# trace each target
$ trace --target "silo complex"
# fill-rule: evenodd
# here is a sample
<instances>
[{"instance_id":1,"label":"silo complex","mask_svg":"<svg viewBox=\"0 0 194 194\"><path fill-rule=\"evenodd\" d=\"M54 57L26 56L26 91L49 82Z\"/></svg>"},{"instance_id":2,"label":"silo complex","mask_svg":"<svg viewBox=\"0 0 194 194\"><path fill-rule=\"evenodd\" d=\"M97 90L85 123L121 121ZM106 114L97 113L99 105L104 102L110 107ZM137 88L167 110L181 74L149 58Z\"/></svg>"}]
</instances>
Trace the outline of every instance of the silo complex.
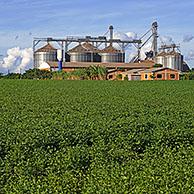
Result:
<instances>
[{"instance_id":1,"label":"silo complex","mask_svg":"<svg viewBox=\"0 0 194 194\"><path fill-rule=\"evenodd\" d=\"M101 62L104 63L124 63L125 61L125 53L119 50L118 50L111 45L107 47L101 51Z\"/></svg>"},{"instance_id":2,"label":"silo complex","mask_svg":"<svg viewBox=\"0 0 194 194\"><path fill-rule=\"evenodd\" d=\"M182 57L181 53L175 51L167 52L162 51L162 52L159 53L156 58L156 62L157 64L161 64L165 67L166 67L179 70L182 71L183 61L183 55Z\"/></svg>"},{"instance_id":3,"label":"silo complex","mask_svg":"<svg viewBox=\"0 0 194 194\"><path fill-rule=\"evenodd\" d=\"M49 42L48 44L41 48L35 51L34 55L34 59L35 67L38 68L45 62L56 62L57 60L57 49L55 49Z\"/></svg>"},{"instance_id":4,"label":"silo complex","mask_svg":"<svg viewBox=\"0 0 194 194\"><path fill-rule=\"evenodd\" d=\"M70 57L70 62L100 62L101 60L101 58L99 54L100 51L94 46L91 44L87 42L86 43L80 44L72 49L68 51L68 53Z\"/></svg>"}]
</instances>

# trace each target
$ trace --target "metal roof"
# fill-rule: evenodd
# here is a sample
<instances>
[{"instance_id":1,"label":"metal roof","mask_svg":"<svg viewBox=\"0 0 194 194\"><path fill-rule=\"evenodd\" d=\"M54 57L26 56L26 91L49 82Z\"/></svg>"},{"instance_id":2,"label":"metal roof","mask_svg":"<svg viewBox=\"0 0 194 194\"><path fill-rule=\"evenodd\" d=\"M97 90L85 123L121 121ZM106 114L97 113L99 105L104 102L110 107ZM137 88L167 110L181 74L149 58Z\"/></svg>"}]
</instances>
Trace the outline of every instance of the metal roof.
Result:
<instances>
[{"instance_id":1,"label":"metal roof","mask_svg":"<svg viewBox=\"0 0 194 194\"><path fill-rule=\"evenodd\" d=\"M172 51L166 54L171 55L179 55L181 54L175 51Z\"/></svg>"},{"instance_id":2,"label":"metal roof","mask_svg":"<svg viewBox=\"0 0 194 194\"><path fill-rule=\"evenodd\" d=\"M144 69L131 69L133 70L129 70L125 72L123 73L125 74L134 74L138 73L142 71L144 71Z\"/></svg>"},{"instance_id":3,"label":"metal roof","mask_svg":"<svg viewBox=\"0 0 194 194\"><path fill-rule=\"evenodd\" d=\"M43 47L38 49L38 50L35 51L35 53L40 52L46 52L53 51L57 51L57 49L53 47L49 42L47 45L43 46Z\"/></svg>"},{"instance_id":4,"label":"metal roof","mask_svg":"<svg viewBox=\"0 0 194 194\"><path fill-rule=\"evenodd\" d=\"M164 51L163 51L157 54L159 55L156 56L166 56L168 54Z\"/></svg>"},{"instance_id":5,"label":"metal roof","mask_svg":"<svg viewBox=\"0 0 194 194\"><path fill-rule=\"evenodd\" d=\"M98 53L99 52L101 52L98 48L92 45L91 43L86 42L82 44L82 46L90 51Z\"/></svg>"},{"instance_id":6,"label":"metal roof","mask_svg":"<svg viewBox=\"0 0 194 194\"><path fill-rule=\"evenodd\" d=\"M102 50L101 53L120 53L123 51L119 50L118 50L111 45L109 45L109 46Z\"/></svg>"},{"instance_id":7,"label":"metal roof","mask_svg":"<svg viewBox=\"0 0 194 194\"><path fill-rule=\"evenodd\" d=\"M145 73L150 73L164 70L166 69L179 72L179 70L174 69L166 67L162 67L158 68L153 68L141 71Z\"/></svg>"},{"instance_id":8,"label":"metal roof","mask_svg":"<svg viewBox=\"0 0 194 194\"><path fill-rule=\"evenodd\" d=\"M68 53L84 53L91 52L96 53L101 52L101 51L91 44L87 42L86 42L82 44L80 44L77 46L68 51Z\"/></svg>"},{"instance_id":9,"label":"metal roof","mask_svg":"<svg viewBox=\"0 0 194 194\"><path fill-rule=\"evenodd\" d=\"M104 63L88 62L66 62L64 63L63 64L63 68L84 68L89 67L93 65L98 66L103 66L109 69L120 68L134 69L138 69L143 68L141 69L149 68L153 67L154 63ZM56 68L58 67L58 63L56 62L47 62L51 67Z\"/></svg>"},{"instance_id":10,"label":"metal roof","mask_svg":"<svg viewBox=\"0 0 194 194\"><path fill-rule=\"evenodd\" d=\"M167 52L163 51L161 52L157 55L157 57L162 56L168 56L175 55L179 55L181 54L175 51L173 51Z\"/></svg>"}]
</instances>

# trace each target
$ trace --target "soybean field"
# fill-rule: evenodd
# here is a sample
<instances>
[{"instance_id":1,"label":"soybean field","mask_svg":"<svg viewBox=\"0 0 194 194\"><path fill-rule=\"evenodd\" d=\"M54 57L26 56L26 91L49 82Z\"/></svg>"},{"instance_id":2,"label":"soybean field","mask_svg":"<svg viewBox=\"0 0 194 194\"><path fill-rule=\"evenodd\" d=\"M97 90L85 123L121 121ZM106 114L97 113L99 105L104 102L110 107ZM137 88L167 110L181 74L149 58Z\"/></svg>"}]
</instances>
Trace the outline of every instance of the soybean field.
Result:
<instances>
[{"instance_id":1,"label":"soybean field","mask_svg":"<svg viewBox=\"0 0 194 194\"><path fill-rule=\"evenodd\" d=\"M139 81L135 82L105 81L85 81L23 80L0 80L0 193L5 194L50 194L77 193L81 194L136 193L194 193L194 81Z\"/></svg>"}]
</instances>

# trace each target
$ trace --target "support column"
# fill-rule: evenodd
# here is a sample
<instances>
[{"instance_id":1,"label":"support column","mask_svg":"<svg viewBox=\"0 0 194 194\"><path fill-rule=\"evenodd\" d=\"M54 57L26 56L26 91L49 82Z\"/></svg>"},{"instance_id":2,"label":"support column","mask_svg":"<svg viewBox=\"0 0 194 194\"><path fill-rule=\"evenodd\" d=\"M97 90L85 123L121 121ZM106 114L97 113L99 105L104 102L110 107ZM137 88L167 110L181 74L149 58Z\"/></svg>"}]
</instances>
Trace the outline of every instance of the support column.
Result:
<instances>
[{"instance_id":1,"label":"support column","mask_svg":"<svg viewBox=\"0 0 194 194\"><path fill-rule=\"evenodd\" d=\"M152 25L153 40L153 57L154 59L157 55L158 49L158 44L157 46L158 42L157 44L158 34L158 23L156 22L155 21Z\"/></svg>"}]
</instances>

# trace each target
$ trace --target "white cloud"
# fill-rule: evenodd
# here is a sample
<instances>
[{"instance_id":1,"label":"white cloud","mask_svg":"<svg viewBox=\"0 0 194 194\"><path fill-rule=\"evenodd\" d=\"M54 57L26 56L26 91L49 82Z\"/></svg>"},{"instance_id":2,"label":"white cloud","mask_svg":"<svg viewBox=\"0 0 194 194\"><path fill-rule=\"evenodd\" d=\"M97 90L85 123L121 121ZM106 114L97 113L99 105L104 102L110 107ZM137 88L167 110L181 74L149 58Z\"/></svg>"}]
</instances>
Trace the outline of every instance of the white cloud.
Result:
<instances>
[{"instance_id":1,"label":"white cloud","mask_svg":"<svg viewBox=\"0 0 194 194\"><path fill-rule=\"evenodd\" d=\"M125 41L129 40L129 38L126 33L118 32L114 32L114 34L113 38L115 39L119 39L123 41Z\"/></svg>"},{"instance_id":2,"label":"white cloud","mask_svg":"<svg viewBox=\"0 0 194 194\"><path fill-rule=\"evenodd\" d=\"M2 67L5 68L9 69L10 68L15 64L17 60L20 55L20 49L19 47L15 47L15 48L10 49L7 51L7 55L9 55L3 59L3 62Z\"/></svg>"},{"instance_id":3,"label":"white cloud","mask_svg":"<svg viewBox=\"0 0 194 194\"><path fill-rule=\"evenodd\" d=\"M4 58L2 64L0 66L1 68L4 72L8 70L11 72L18 73L21 71L25 71L27 69L31 66L31 64L33 57L33 52L32 48L29 48L21 49L18 47L13 47L15 48L8 49L7 53L7 57Z\"/></svg>"},{"instance_id":4,"label":"white cloud","mask_svg":"<svg viewBox=\"0 0 194 194\"><path fill-rule=\"evenodd\" d=\"M133 32L127 32L126 34L129 38L130 40L135 39L137 39L137 34Z\"/></svg>"},{"instance_id":5,"label":"white cloud","mask_svg":"<svg viewBox=\"0 0 194 194\"><path fill-rule=\"evenodd\" d=\"M114 39L119 39L123 41L127 41L135 39L137 39L137 34L133 32L129 32L125 33L121 32L114 32Z\"/></svg>"}]
</instances>

